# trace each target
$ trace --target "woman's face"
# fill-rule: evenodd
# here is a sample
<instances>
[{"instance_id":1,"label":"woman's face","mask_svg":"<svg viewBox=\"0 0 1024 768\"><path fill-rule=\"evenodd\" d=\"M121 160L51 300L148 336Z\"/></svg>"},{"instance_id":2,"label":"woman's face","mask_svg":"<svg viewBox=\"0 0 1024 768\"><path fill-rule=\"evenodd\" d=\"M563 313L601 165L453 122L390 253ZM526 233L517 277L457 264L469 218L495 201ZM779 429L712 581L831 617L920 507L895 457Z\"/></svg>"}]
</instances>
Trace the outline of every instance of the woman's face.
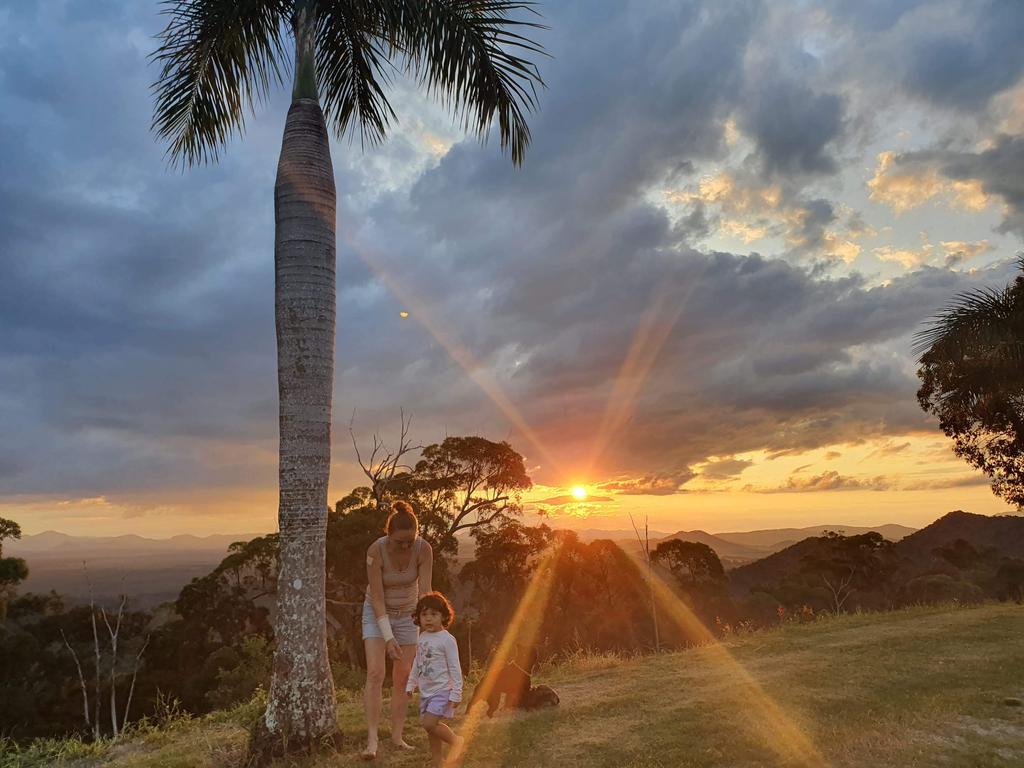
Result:
<instances>
[{"instance_id":1,"label":"woman's face","mask_svg":"<svg viewBox=\"0 0 1024 768\"><path fill-rule=\"evenodd\" d=\"M402 529L396 530L389 534L389 539L395 548L401 551L408 551L412 546L416 537L415 530L411 529Z\"/></svg>"}]
</instances>

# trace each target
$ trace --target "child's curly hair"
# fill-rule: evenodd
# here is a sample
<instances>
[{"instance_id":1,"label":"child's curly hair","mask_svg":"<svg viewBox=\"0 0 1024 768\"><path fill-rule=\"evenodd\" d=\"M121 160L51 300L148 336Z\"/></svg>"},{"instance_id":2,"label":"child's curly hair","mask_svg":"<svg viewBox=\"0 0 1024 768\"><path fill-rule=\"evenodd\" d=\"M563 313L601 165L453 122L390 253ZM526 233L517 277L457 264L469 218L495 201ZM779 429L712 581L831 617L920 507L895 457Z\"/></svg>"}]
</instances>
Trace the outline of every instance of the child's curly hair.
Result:
<instances>
[{"instance_id":1,"label":"child's curly hair","mask_svg":"<svg viewBox=\"0 0 1024 768\"><path fill-rule=\"evenodd\" d=\"M440 613L442 617L442 627L448 628L455 617L455 613L451 604L444 594L438 591L434 591L425 594L420 597L417 603L413 616L413 621L416 626L419 626L419 617L422 610L427 609L433 609Z\"/></svg>"}]
</instances>

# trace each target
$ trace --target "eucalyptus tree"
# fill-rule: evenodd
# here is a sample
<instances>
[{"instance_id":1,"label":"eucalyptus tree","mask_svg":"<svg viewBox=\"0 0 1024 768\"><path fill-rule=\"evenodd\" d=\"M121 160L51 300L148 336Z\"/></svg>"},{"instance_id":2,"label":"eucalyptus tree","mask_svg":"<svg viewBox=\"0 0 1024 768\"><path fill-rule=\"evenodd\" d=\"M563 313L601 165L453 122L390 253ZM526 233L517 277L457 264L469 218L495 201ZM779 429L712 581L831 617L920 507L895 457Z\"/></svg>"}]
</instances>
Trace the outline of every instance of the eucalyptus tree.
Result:
<instances>
[{"instance_id":1,"label":"eucalyptus tree","mask_svg":"<svg viewBox=\"0 0 1024 768\"><path fill-rule=\"evenodd\" d=\"M528 35L538 27L532 2L519 0L168 0L164 5L168 20L153 58L161 70L155 86L154 131L168 144L171 161L187 167L216 160L233 135L242 131L246 112L267 100L275 86L291 81L292 97L285 124L275 186L275 292L280 424L280 560L275 659L267 709L262 719L263 743L287 741L289 748L307 748L336 733L333 689L326 651L324 589L324 549L330 452L336 298L335 269L336 196L327 128L339 136L352 128L369 144L382 140L397 117L386 93L396 74L407 74L450 109L463 126L484 140L496 122L500 144L518 166L531 139L526 115L535 108L540 75L531 59L543 51Z\"/></svg>"},{"instance_id":2,"label":"eucalyptus tree","mask_svg":"<svg viewBox=\"0 0 1024 768\"><path fill-rule=\"evenodd\" d=\"M993 493L1020 509L1024 509L1024 256L1017 260L1023 274L1004 288L973 291L960 295L917 335L915 348L920 354L918 375L922 382L917 395L922 408L938 417L941 429L953 440L954 453L989 476Z\"/></svg>"}]
</instances>

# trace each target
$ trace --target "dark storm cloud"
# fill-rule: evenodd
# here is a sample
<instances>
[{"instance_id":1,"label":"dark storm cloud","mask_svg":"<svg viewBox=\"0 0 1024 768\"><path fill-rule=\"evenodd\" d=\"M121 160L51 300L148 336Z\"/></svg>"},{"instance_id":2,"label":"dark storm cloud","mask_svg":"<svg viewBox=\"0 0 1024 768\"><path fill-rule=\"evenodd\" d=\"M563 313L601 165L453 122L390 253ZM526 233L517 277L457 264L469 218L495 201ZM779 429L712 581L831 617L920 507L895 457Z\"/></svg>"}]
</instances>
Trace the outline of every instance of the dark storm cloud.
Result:
<instances>
[{"instance_id":1,"label":"dark storm cloud","mask_svg":"<svg viewBox=\"0 0 1024 768\"><path fill-rule=\"evenodd\" d=\"M952 6L955 17L944 24L929 24L927 14L921 12L918 24L912 17L904 20L907 29L897 53L903 81L909 92L934 102L964 109L982 108L991 96L1015 84L1024 70L1024 49L1020 44L1024 31L1024 6L1017 0L992 0L988 2L973 1Z\"/></svg>"},{"instance_id":2,"label":"dark storm cloud","mask_svg":"<svg viewBox=\"0 0 1024 768\"><path fill-rule=\"evenodd\" d=\"M853 3L836 0L827 0L824 5L840 23L853 25L849 40L856 69L874 74L876 84L884 88L900 87L908 94L933 104L969 112L983 109L992 97L1017 83L1024 72L1024 51L1018 42L1024 34L1024 5L1016 0L915 0L902 1L876 0Z\"/></svg>"},{"instance_id":3,"label":"dark storm cloud","mask_svg":"<svg viewBox=\"0 0 1024 768\"><path fill-rule=\"evenodd\" d=\"M274 437L272 222L273 139L278 127L257 126L220 166L177 174L169 171L149 129L152 72L145 60L161 20L151 4L106 3L18 4L12 25L0 25L0 138L3 172L0 176L0 420L4 425L3 454L15 449L21 458L2 479L3 492L81 494L177 485L212 486L245 483L267 468L241 459L247 448ZM215 459L208 448L234 442L239 451Z\"/></svg>"},{"instance_id":4,"label":"dark storm cloud","mask_svg":"<svg viewBox=\"0 0 1024 768\"><path fill-rule=\"evenodd\" d=\"M767 176L835 173L838 166L829 151L830 144L839 137L843 126L843 101L837 94L817 92L804 83L793 81L786 76L777 73L767 75L752 84L739 110L739 125L757 144L759 159Z\"/></svg>"}]
</instances>

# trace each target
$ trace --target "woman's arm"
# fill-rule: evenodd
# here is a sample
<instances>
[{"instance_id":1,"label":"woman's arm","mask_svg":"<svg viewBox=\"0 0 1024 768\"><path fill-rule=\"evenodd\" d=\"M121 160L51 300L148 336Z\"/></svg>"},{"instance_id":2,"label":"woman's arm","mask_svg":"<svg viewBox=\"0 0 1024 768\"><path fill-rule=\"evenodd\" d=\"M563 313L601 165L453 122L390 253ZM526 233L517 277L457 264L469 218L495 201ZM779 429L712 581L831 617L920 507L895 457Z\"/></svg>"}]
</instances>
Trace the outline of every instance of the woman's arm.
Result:
<instances>
[{"instance_id":1,"label":"woman's arm","mask_svg":"<svg viewBox=\"0 0 1024 768\"><path fill-rule=\"evenodd\" d=\"M369 595L370 601L376 620L387 616L383 587L382 564L382 558L377 540L367 549L366 560Z\"/></svg>"},{"instance_id":2,"label":"woman's arm","mask_svg":"<svg viewBox=\"0 0 1024 768\"><path fill-rule=\"evenodd\" d=\"M422 595L432 591L432 568L433 560L432 549L429 542L423 539L418 571L418 582L419 594Z\"/></svg>"}]
</instances>

